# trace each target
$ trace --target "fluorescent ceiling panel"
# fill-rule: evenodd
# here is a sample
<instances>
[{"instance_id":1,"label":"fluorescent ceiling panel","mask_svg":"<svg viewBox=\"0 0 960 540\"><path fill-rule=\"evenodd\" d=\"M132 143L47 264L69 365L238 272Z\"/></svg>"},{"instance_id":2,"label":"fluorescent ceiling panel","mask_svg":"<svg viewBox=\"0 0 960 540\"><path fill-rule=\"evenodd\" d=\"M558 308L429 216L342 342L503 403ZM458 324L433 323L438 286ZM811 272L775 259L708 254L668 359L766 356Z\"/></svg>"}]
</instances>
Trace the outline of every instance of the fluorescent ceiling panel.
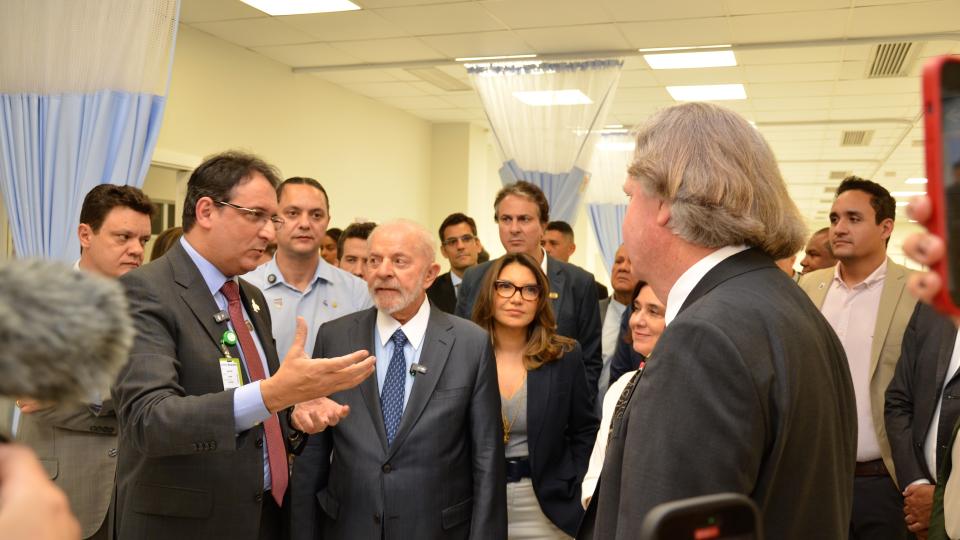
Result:
<instances>
[{"instance_id":1,"label":"fluorescent ceiling panel","mask_svg":"<svg viewBox=\"0 0 960 540\"><path fill-rule=\"evenodd\" d=\"M263 12L273 16L337 12L357 10L362 8L348 0L241 0L242 2Z\"/></svg>"},{"instance_id":2,"label":"fluorescent ceiling panel","mask_svg":"<svg viewBox=\"0 0 960 540\"><path fill-rule=\"evenodd\" d=\"M592 100L581 91L577 89L565 89L567 90L547 91L517 91L513 92L513 96L525 104L533 106L550 106L573 105L592 104Z\"/></svg>"},{"instance_id":3,"label":"fluorescent ceiling panel","mask_svg":"<svg viewBox=\"0 0 960 540\"><path fill-rule=\"evenodd\" d=\"M907 184L918 185L923 184L927 184L928 181L927 178L917 177L919 178L909 178L904 182Z\"/></svg>"},{"instance_id":4,"label":"fluorescent ceiling panel","mask_svg":"<svg viewBox=\"0 0 960 540\"><path fill-rule=\"evenodd\" d=\"M655 70L666 69L684 69L737 66L737 62L733 51L728 50L722 51L684 52L652 54L642 55L650 68Z\"/></svg>"},{"instance_id":5,"label":"fluorescent ceiling panel","mask_svg":"<svg viewBox=\"0 0 960 540\"><path fill-rule=\"evenodd\" d=\"M747 98L743 84L721 84L719 85L670 86L665 87L675 101L711 101L734 100L743 100Z\"/></svg>"},{"instance_id":6,"label":"fluorescent ceiling panel","mask_svg":"<svg viewBox=\"0 0 960 540\"><path fill-rule=\"evenodd\" d=\"M517 59L536 58L537 54L519 54L515 55L488 56L472 57L465 57L455 58L455 61L460 62L485 61L493 61Z\"/></svg>"}]
</instances>

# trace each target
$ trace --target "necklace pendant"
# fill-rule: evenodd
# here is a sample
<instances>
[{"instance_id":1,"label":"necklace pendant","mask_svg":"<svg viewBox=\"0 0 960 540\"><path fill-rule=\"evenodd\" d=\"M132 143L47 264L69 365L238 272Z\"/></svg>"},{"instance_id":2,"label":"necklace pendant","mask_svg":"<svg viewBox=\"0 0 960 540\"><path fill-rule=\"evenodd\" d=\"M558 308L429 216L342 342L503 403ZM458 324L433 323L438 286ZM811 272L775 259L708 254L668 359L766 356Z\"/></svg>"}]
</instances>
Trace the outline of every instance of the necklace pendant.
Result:
<instances>
[{"instance_id":1,"label":"necklace pendant","mask_svg":"<svg viewBox=\"0 0 960 540\"><path fill-rule=\"evenodd\" d=\"M505 433L503 437L503 442L505 446L509 441L510 437L509 433Z\"/></svg>"}]
</instances>

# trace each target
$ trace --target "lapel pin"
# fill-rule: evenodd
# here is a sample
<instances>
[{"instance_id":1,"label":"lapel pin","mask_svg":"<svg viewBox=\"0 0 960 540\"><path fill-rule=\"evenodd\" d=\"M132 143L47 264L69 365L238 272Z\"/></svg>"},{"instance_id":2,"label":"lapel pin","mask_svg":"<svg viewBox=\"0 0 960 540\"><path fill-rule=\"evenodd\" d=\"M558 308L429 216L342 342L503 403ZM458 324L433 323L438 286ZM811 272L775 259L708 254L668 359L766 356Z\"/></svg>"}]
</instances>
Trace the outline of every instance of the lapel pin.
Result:
<instances>
[{"instance_id":1,"label":"lapel pin","mask_svg":"<svg viewBox=\"0 0 960 540\"><path fill-rule=\"evenodd\" d=\"M282 307L283 303L283 298L281 297L277 297L279 298L274 298L273 301L274 305L279 308Z\"/></svg>"},{"instance_id":2,"label":"lapel pin","mask_svg":"<svg viewBox=\"0 0 960 540\"><path fill-rule=\"evenodd\" d=\"M336 301L335 300L332 304L332 306L335 310L338 306L338 305Z\"/></svg>"},{"instance_id":3,"label":"lapel pin","mask_svg":"<svg viewBox=\"0 0 960 540\"><path fill-rule=\"evenodd\" d=\"M818 288L822 290L824 287L825 289L825 283L822 282L820 283Z\"/></svg>"},{"instance_id":4,"label":"lapel pin","mask_svg":"<svg viewBox=\"0 0 960 540\"><path fill-rule=\"evenodd\" d=\"M244 320L245 324L250 332L254 332L254 328L252 324L249 320Z\"/></svg>"},{"instance_id":5,"label":"lapel pin","mask_svg":"<svg viewBox=\"0 0 960 540\"><path fill-rule=\"evenodd\" d=\"M559 293L551 291L550 293L549 291L548 297L551 299L558 299L559 297Z\"/></svg>"},{"instance_id":6,"label":"lapel pin","mask_svg":"<svg viewBox=\"0 0 960 540\"><path fill-rule=\"evenodd\" d=\"M260 312L260 308L256 301L251 299L251 304L252 308L255 313L259 313Z\"/></svg>"},{"instance_id":7,"label":"lapel pin","mask_svg":"<svg viewBox=\"0 0 960 540\"><path fill-rule=\"evenodd\" d=\"M215 322L219 323L223 323L223 322L228 320L229 319L229 315L224 311L220 311L214 314L214 318Z\"/></svg>"},{"instance_id":8,"label":"lapel pin","mask_svg":"<svg viewBox=\"0 0 960 540\"><path fill-rule=\"evenodd\" d=\"M268 283L272 284L276 282L277 278L276 275L271 273L271 274L268 275L267 278Z\"/></svg>"}]
</instances>

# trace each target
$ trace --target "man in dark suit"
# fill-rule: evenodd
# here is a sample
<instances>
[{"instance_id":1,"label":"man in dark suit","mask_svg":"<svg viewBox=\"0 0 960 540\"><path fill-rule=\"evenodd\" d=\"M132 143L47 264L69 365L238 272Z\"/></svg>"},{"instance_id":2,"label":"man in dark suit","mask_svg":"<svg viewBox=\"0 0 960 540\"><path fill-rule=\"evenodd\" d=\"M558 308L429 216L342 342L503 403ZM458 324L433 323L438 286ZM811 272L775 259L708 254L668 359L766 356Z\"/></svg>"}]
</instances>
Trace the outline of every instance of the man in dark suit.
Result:
<instances>
[{"instance_id":1,"label":"man in dark suit","mask_svg":"<svg viewBox=\"0 0 960 540\"><path fill-rule=\"evenodd\" d=\"M429 232L412 222L400 221L381 225L370 235L367 282L377 308L358 312L325 324L319 330L315 354L332 355L359 347L377 352L376 374L358 387L331 396L332 400L350 407L350 415L319 435L312 436L294 466L292 531L294 538L306 540L399 539L506 539L505 465L498 384L490 337L475 324L444 313L427 303L425 291L438 273Z\"/></svg>"},{"instance_id":2,"label":"man in dark suit","mask_svg":"<svg viewBox=\"0 0 960 540\"><path fill-rule=\"evenodd\" d=\"M546 226L541 243L542 247L549 256L562 261L568 263L570 258L576 250L575 237L574 231L570 224L564 221L551 221ZM609 298L609 291L605 285L595 280L595 285L597 289L598 299L603 300Z\"/></svg>"},{"instance_id":3,"label":"man in dark suit","mask_svg":"<svg viewBox=\"0 0 960 540\"><path fill-rule=\"evenodd\" d=\"M900 358L885 394L885 422L898 482L905 495L904 512L909 530L919 535L925 535L930 519L930 512L939 464L944 461L946 450L952 440L952 431L960 416L960 378L956 377L960 359L956 346L957 329L951 321L926 304L918 303L904 332Z\"/></svg>"},{"instance_id":4,"label":"man in dark suit","mask_svg":"<svg viewBox=\"0 0 960 540\"><path fill-rule=\"evenodd\" d=\"M459 287L466 270L476 265L478 257L483 248L477 235L476 223L472 218L461 213L455 213L446 217L439 228L439 233L441 244L441 254L450 262L450 271L439 276L427 290L427 294L432 304L447 313L454 313L456 306Z\"/></svg>"},{"instance_id":5,"label":"man in dark suit","mask_svg":"<svg viewBox=\"0 0 960 540\"><path fill-rule=\"evenodd\" d=\"M548 256L541 245L544 229L549 220L549 206L543 192L536 186L523 180L500 189L495 199L495 219L498 223L501 242L508 253L526 253L539 262L550 283L549 295L557 322L559 334L577 340L581 345L585 368L590 388L596 389L602 367L599 303L593 275L578 267L558 260ZM456 315L469 319L484 275L489 267L489 262L470 268L464 275L457 304Z\"/></svg>"},{"instance_id":6,"label":"man in dark suit","mask_svg":"<svg viewBox=\"0 0 960 540\"><path fill-rule=\"evenodd\" d=\"M630 199L623 233L635 276L649 283L658 297L666 300L666 329L643 367L633 376L615 413L599 485L580 530L579 538L620 540L635 537L637 527L653 506L678 499L721 492L745 493L758 505L766 538L785 540L846 538L851 509L857 426L853 389L841 344L822 314L773 262L804 245L803 221L788 192L771 151L757 130L737 114L709 103L689 103L665 109L651 118L638 135L635 155L624 188Z\"/></svg>"},{"instance_id":7,"label":"man in dark suit","mask_svg":"<svg viewBox=\"0 0 960 540\"><path fill-rule=\"evenodd\" d=\"M193 172L188 184L183 216L184 237L164 257L121 278L127 290L137 334L128 362L113 390L120 430L116 507L118 539L175 538L182 540L196 538L273 539L281 537L281 509L288 482L287 457L303 434L291 427L283 411L298 403L354 386L373 372L373 361L364 350L338 359L308 359L302 350L307 325L299 318L297 335L280 368L271 332L269 310L259 289L235 277L253 269L281 222L277 215L276 170L255 156L239 153L225 153L211 157Z\"/></svg>"}]
</instances>

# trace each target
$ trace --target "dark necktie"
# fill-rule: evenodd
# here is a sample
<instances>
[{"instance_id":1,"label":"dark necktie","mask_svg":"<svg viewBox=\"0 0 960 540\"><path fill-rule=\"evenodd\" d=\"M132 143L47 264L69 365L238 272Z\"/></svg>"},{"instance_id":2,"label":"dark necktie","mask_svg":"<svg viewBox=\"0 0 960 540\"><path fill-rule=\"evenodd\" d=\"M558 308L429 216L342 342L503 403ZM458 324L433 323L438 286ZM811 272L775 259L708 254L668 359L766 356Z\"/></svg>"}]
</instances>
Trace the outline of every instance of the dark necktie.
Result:
<instances>
[{"instance_id":1,"label":"dark necktie","mask_svg":"<svg viewBox=\"0 0 960 540\"><path fill-rule=\"evenodd\" d=\"M238 284L234 280L229 280L222 286L221 291L228 302L228 311L233 328L237 336L251 382L262 380L266 378L260 356L252 335L245 322L242 310ZM267 453L271 476L271 493L278 505L282 505L283 497L288 485L288 465L283 437L277 414L273 414L263 422L267 449Z\"/></svg>"},{"instance_id":2,"label":"dark necktie","mask_svg":"<svg viewBox=\"0 0 960 540\"><path fill-rule=\"evenodd\" d=\"M404 352L404 345L408 342L407 338L400 328L390 337L395 347L388 367L380 397L388 445L392 444L398 430L402 416L404 404L405 379L406 363Z\"/></svg>"},{"instance_id":3,"label":"dark necktie","mask_svg":"<svg viewBox=\"0 0 960 540\"><path fill-rule=\"evenodd\" d=\"M611 421L608 433L608 445L612 437L615 427L619 425L625 412L626 408L630 401L634 392L636 386L642 376L645 366L646 360L640 362L638 369L631 377L621 394L616 404Z\"/></svg>"}]
</instances>

